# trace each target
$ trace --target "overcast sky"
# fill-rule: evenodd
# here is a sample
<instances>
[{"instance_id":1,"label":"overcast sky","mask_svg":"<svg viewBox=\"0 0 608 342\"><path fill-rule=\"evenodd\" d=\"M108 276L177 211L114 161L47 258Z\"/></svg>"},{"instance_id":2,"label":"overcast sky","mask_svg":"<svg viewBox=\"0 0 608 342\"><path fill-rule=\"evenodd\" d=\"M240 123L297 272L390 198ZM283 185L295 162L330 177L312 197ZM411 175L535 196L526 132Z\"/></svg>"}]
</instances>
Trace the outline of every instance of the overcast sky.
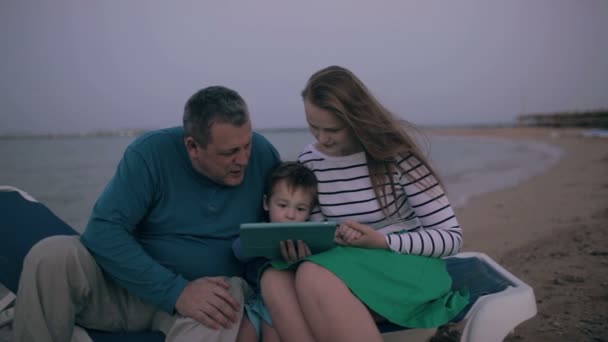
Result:
<instances>
[{"instance_id":1,"label":"overcast sky","mask_svg":"<svg viewBox=\"0 0 608 342\"><path fill-rule=\"evenodd\" d=\"M608 108L608 0L542 0L350 1L346 0L276 1L164 1L0 0L0 133L58 133L133 128L157 128L180 124L183 105L189 96L202 87L220 84L236 89L248 102L256 128L306 126L299 94L310 74L323 67L334 64L345 66L355 72L390 109L417 124L463 124L512 122L518 113Z\"/></svg>"}]
</instances>

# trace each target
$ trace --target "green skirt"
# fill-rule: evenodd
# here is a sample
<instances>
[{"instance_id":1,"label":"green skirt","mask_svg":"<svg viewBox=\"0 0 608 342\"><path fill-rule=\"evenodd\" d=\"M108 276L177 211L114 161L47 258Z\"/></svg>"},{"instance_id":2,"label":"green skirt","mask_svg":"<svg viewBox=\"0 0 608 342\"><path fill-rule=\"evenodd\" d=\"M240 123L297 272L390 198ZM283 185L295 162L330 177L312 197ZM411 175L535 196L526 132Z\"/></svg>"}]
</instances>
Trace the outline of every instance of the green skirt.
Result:
<instances>
[{"instance_id":1,"label":"green skirt","mask_svg":"<svg viewBox=\"0 0 608 342\"><path fill-rule=\"evenodd\" d=\"M310 256L305 259L324 267L332 272L345 283L358 299L362 301L367 307L393 323L404 327L415 328L428 328L437 327L451 321L468 303L468 293L451 291L452 280L446 268L446 263L443 259L403 254L398 254L388 250L355 248L338 246L328 251ZM299 263L291 264L281 261L274 261L271 266L278 269L295 269Z\"/></svg>"}]
</instances>

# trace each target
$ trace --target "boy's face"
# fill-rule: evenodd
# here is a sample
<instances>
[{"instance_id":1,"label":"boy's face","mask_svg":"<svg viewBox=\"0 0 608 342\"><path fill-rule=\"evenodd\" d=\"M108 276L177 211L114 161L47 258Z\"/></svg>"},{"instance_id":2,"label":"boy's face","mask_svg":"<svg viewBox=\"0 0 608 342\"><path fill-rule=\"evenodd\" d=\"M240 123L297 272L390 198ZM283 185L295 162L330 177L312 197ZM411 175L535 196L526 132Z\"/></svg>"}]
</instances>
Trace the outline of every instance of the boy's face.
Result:
<instances>
[{"instance_id":1,"label":"boy's face","mask_svg":"<svg viewBox=\"0 0 608 342\"><path fill-rule=\"evenodd\" d=\"M275 184L269 198L264 197L264 209L269 212L270 222L302 222L308 220L312 209L311 205L313 202L313 196L309 190L297 187L288 187L287 183L283 180Z\"/></svg>"}]
</instances>

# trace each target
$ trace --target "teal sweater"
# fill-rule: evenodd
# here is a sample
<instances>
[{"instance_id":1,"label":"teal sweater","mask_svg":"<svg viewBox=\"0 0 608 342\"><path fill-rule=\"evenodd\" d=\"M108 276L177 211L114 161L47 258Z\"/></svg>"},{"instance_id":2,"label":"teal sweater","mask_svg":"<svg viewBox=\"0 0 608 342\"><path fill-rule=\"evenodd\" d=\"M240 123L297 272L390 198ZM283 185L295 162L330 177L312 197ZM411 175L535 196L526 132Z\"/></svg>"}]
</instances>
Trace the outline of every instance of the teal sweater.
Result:
<instances>
[{"instance_id":1,"label":"teal sweater","mask_svg":"<svg viewBox=\"0 0 608 342\"><path fill-rule=\"evenodd\" d=\"M268 174L279 163L279 156L275 148L261 135L254 133L250 161L242 184L235 187L227 187L213 182L196 171L192 166L184 144L184 133L182 128L177 127L150 132L138 138L127 148L115 174L94 206L92 214L81 240L94 256L99 265L122 286L135 295L168 311L173 313L175 304L188 281L207 276L243 276L243 266L234 256L231 249L232 241L239 235L239 224L246 222L257 222L265 219L262 204L265 181Z\"/></svg>"}]
</instances>

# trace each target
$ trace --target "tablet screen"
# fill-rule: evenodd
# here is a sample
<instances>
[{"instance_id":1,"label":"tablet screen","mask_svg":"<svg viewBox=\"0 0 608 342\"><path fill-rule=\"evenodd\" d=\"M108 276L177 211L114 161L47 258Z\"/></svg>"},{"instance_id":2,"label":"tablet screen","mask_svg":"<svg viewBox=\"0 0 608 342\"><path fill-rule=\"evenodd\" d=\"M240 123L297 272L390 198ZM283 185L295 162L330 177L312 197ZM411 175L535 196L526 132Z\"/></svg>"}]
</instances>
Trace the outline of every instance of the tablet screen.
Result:
<instances>
[{"instance_id":1,"label":"tablet screen","mask_svg":"<svg viewBox=\"0 0 608 342\"><path fill-rule=\"evenodd\" d=\"M256 257L281 258L280 247L280 241L291 240L301 240L307 244L313 254L321 252L334 247L334 234L337 224L333 221L323 221L319 222L301 222L247 223L240 225L240 234L242 254L244 258Z\"/></svg>"}]
</instances>

